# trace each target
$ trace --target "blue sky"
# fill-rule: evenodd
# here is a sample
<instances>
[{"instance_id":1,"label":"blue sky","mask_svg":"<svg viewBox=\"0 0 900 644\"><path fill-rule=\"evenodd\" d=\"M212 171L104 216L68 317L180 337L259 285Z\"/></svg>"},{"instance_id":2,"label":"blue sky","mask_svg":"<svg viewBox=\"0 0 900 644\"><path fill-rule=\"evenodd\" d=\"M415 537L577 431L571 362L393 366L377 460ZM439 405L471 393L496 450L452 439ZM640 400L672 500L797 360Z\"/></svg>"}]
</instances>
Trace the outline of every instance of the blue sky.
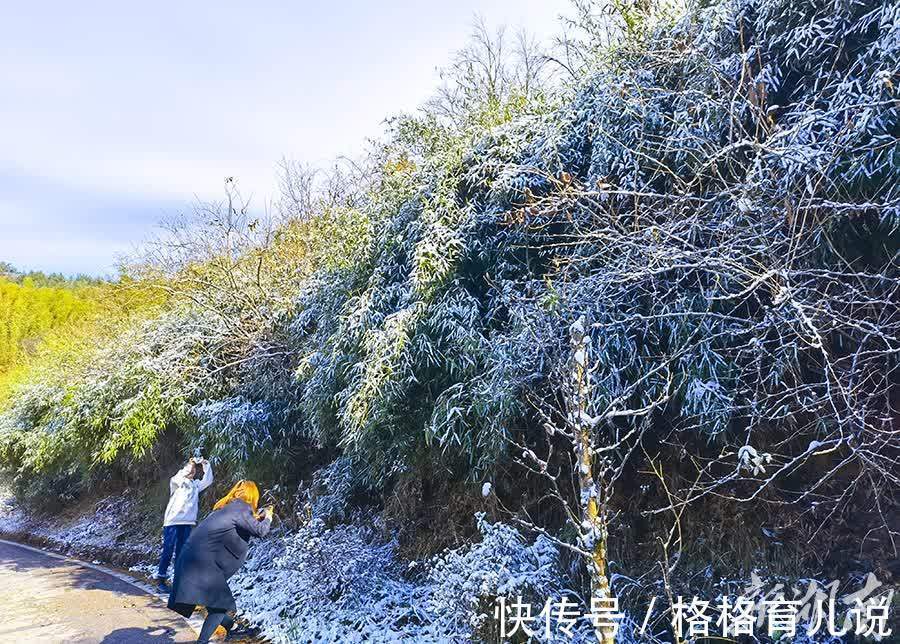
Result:
<instances>
[{"instance_id":1,"label":"blue sky","mask_svg":"<svg viewBox=\"0 0 900 644\"><path fill-rule=\"evenodd\" d=\"M111 272L116 257L149 236L158 220L189 207L194 200L218 198L224 176L236 176L258 206L273 192L276 162L283 157L323 166L338 155L359 153L366 137L380 135L385 116L418 108L438 84L437 68L448 63L454 51L464 45L477 13L491 25L523 28L546 40L558 31L557 17L569 9L567 0L402 0L323 2L86 2L5 2L0 23L0 259L26 269L99 274Z\"/></svg>"}]
</instances>

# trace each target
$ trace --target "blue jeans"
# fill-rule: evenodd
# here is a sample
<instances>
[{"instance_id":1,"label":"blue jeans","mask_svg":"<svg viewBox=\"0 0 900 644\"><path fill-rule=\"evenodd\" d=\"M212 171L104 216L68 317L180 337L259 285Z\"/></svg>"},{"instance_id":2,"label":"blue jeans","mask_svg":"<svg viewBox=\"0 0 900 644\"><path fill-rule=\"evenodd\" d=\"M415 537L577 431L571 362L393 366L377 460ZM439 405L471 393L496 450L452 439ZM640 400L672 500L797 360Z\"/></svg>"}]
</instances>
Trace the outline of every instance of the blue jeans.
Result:
<instances>
[{"instance_id":1,"label":"blue jeans","mask_svg":"<svg viewBox=\"0 0 900 644\"><path fill-rule=\"evenodd\" d=\"M158 568L157 579L166 579L168 575L168 571L169 565L174 555L176 561L192 529L192 525L174 525L170 526L165 526L163 530L163 546Z\"/></svg>"}]
</instances>

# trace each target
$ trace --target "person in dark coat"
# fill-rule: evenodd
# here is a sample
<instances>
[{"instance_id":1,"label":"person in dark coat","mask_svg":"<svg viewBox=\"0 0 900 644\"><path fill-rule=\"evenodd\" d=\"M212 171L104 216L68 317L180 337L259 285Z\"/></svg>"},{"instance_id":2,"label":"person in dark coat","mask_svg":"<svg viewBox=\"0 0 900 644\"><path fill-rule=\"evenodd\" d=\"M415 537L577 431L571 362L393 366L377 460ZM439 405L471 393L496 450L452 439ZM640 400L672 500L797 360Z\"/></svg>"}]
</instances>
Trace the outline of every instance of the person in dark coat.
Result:
<instances>
[{"instance_id":1,"label":"person in dark coat","mask_svg":"<svg viewBox=\"0 0 900 644\"><path fill-rule=\"evenodd\" d=\"M245 562L251 536L263 537L269 532L273 516L272 506L257 512L259 490L253 481L239 481L228 494L217 502L213 511L193 530L176 562L173 586L168 601L168 607L186 617L190 616L198 606L205 606L208 614L202 628L198 642L208 642L219 625L230 631L235 622L226 613L236 610L236 603L227 581Z\"/></svg>"}]
</instances>

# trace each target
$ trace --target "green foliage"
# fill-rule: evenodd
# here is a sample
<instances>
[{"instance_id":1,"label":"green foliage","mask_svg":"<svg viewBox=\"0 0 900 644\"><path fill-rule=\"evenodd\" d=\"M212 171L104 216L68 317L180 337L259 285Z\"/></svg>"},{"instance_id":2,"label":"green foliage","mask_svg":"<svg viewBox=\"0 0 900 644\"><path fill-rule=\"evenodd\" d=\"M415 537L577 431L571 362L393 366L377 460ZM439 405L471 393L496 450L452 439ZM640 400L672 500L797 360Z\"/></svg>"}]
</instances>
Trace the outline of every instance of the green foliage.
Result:
<instances>
[{"instance_id":1,"label":"green foliage","mask_svg":"<svg viewBox=\"0 0 900 644\"><path fill-rule=\"evenodd\" d=\"M35 352L43 336L50 331L74 323L95 311L96 288L76 282L71 284L34 276L25 276L15 280L0 276L0 374L19 364Z\"/></svg>"}]
</instances>

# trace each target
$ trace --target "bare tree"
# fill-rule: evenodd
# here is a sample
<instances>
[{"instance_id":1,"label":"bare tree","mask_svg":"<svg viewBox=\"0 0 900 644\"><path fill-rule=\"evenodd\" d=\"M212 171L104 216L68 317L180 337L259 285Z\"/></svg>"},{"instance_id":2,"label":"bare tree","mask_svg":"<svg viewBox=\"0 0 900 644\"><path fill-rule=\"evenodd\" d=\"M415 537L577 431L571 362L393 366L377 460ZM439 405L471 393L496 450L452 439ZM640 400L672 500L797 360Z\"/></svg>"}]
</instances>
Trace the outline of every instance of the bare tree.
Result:
<instances>
[{"instance_id":1,"label":"bare tree","mask_svg":"<svg viewBox=\"0 0 900 644\"><path fill-rule=\"evenodd\" d=\"M492 31L481 17L476 17L469 43L457 53L452 64L441 72L442 84L433 98L426 103L426 111L457 126L462 125L481 109L501 106L518 93L525 97L532 97L542 89L546 81L544 72L546 57L535 39L523 31L518 33L513 48L509 47L506 31L502 26Z\"/></svg>"},{"instance_id":2,"label":"bare tree","mask_svg":"<svg viewBox=\"0 0 900 644\"><path fill-rule=\"evenodd\" d=\"M316 180L320 173L317 169L305 164L283 158L278 165L278 174L280 197L278 204L279 211L285 219L304 219L310 217L313 213L315 202Z\"/></svg>"}]
</instances>

